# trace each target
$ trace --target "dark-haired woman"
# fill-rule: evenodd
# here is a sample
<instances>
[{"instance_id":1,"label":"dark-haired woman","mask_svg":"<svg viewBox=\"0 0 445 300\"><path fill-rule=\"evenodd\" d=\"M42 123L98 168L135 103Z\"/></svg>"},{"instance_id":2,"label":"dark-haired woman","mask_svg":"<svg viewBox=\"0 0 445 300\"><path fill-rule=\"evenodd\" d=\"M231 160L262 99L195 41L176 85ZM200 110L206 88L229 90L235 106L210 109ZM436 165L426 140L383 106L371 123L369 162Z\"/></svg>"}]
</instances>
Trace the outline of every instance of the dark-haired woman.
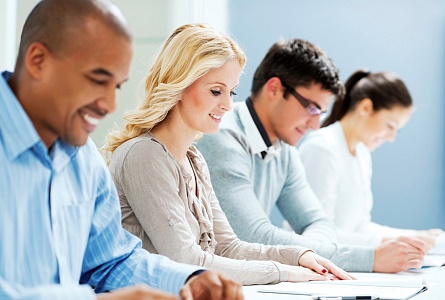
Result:
<instances>
[{"instance_id":1,"label":"dark-haired woman","mask_svg":"<svg viewBox=\"0 0 445 300\"><path fill-rule=\"evenodd\" d=\"M412 113L412 99L403 81L394 74L389 72L375 73L360 70L353 73L346 83L346 93L344 97L338 97L335 102L331 113L322 125L322 129L310 133L300 147L301 158L305 166L309 183L318 197L328 216L337 227L340 242L359 245L375 246L387 240L400 236L409 236L416 240L424 243L426 249L433 248L435 237L443 231L434 229L425 231L408 230L392 228L371 222L371 211L373 204L373 197L371 189L372 162L370 152L386 142L393 142L399 129L405 126Z\"/></svg>"}]
</instances>

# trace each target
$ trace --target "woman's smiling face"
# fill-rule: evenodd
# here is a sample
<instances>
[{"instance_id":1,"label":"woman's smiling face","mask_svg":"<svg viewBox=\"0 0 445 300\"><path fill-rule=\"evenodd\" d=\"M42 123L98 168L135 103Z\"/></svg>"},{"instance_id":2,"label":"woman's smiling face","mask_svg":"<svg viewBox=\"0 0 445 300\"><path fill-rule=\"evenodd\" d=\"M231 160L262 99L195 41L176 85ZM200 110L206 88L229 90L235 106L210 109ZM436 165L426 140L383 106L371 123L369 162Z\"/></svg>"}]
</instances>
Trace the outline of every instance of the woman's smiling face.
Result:
<instances>
[{"instance_id":1,"label":"woman's smiling face","mask_svg":"<svg viewBox=\"0 0 445 300\"><path fill-rule=\"evenodd\" d=\"M238 84L242 68L237 60L229 60L220 67L212 70L196 80L195 82L183 91L181 99L176 105L175 109L177 109L186 126L199 132L210 133L218 133L220 123L224 114L232 108L234 91Z\"/></svg>"}]
</instances>

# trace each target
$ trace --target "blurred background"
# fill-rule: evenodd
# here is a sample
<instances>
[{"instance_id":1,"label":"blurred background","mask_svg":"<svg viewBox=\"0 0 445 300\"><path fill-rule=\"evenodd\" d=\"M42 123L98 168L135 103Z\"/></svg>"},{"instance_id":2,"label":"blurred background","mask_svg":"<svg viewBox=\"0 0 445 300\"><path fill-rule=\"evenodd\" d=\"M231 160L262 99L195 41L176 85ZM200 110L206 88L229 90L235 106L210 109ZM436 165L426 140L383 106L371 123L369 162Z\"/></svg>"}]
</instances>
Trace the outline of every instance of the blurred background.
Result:
<instances>
[{"instance_id":1,"label":"blurred background","mask_svg":"<svg viewBox=\"0 0 445 300\"><path fill-rule=\"evenodd\" d=\"M384 145L373 153L373 163L374 221L391 226L418 229L437 227L445 229L445 123L444 119L445 105L445 0L335 0L315 0L309 1L293 0L114 0L127 18L134 35L135 53L130 81L119 91L118 110L102 122L92 136L98 146L102 146L105 136L114 126L121 126L123 112L136 106L141 98L143 79L164 40L177 27L185 23L204 22L234 37L246 52L248 59L247 65L240 80L236 101L242 101L248 96L253 73L270 46L281 38L304 38L318 45L326 51L338 67L344 80L357 68L367 68L374 72L389 70L398 74L406 83L413 97L416 108L410 122L398 135L395 143ZM0 69L13 70L21 31L25 19L38 0L0 0ZM274 222L280 223L280 215L275 211L273 216Z\"/></svg>"}]
</instances>

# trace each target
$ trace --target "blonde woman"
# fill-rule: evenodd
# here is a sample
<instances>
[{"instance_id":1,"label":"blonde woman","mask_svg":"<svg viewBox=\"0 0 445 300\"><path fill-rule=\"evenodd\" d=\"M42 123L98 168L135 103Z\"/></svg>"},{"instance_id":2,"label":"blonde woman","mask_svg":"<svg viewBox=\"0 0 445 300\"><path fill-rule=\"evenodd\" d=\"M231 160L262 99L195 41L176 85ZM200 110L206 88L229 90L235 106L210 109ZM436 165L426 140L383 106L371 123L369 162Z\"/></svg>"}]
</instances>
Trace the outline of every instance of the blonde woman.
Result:
<instances>
[{"instance_id":1,"label":"blonde woman","mask_svg":"<svg viewBox=\"0 0 445 300\"><path fill-rule=\"evenodd\" d=\"M126 114L127 123L124 130L110 133L104 150L113 153L109 166L119 193L124 227L142 239L144 248L151 252L165 255L176 261L194 264L225 273L233 279L245 284L261 284L291 281L326 280L335 276L342 279L350 279L349 275L329 261L317 255L309 249L295 246L267 246L240 241L234 233L218 203L211 184L207 165L200 153L192 144L203 133L217 133L223 115L232 107L232 98L245 62L245 55L236 43L228 37L203 24L180 26L166 41L146 79L146 96L139 108Z\"/></svg>"}]
</instances>

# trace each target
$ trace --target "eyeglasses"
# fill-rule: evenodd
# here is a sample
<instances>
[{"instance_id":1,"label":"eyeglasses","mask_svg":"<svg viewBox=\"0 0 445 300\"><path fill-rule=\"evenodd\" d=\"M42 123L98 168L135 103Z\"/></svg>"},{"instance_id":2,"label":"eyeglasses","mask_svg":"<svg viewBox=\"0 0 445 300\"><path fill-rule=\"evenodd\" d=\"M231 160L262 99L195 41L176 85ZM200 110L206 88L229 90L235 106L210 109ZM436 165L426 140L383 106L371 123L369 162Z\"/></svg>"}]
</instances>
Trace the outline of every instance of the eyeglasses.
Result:
<instances>
[{"instance_id":1,"label":"eyeglasses","mask_svg":"<svg viewBox=\"0 0 445 300\"><path fill-rule=\"evenodd\" d=\"M291 93L304 108L305 108L309 115L313 116L317 116L326 113L325 111L322 111L321 107L316 103L306 98L301 95L293 88L282 80L280 79L281 80L281 84L285 87L287 91Z\"/></svg>"}]
</instances>

